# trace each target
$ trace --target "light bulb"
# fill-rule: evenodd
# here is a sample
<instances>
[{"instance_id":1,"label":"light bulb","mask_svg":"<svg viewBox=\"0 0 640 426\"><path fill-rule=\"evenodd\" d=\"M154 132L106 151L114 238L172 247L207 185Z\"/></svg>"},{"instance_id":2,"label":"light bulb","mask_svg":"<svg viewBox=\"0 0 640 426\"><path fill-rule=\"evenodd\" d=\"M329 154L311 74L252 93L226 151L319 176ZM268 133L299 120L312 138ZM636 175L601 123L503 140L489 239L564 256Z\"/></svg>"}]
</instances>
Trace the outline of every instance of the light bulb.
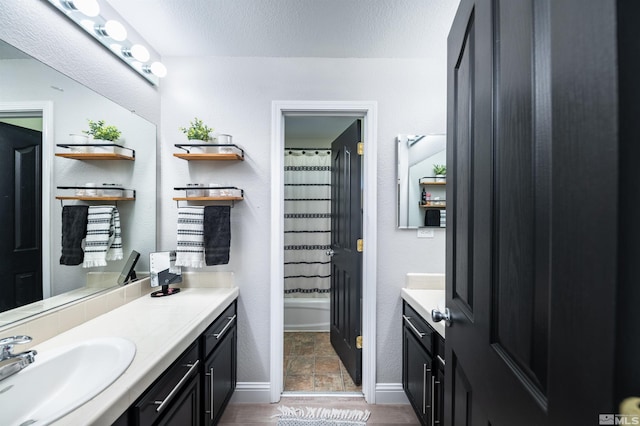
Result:
<instances>
[{"instance_id":1,"label":"light bulb","mask_svg":"<svg viewBox=\"0 0 640 426\"><path fill-rule=\"evenodd\" d=\"M67 0L67 4L72 8L77 10L85 15L90 17L94 17L98 15L100 11L100 7L96 0Z\"/></svg>"},{"instance_id":2,"label":"light bulb","mask_svg":"<svg viewBox=\"0 0 640 426\"><path fill-rule=\"evenodd\" d=\"M145 62L149 60L150 56L150 54L146 47L143 46L139 44L134 44L130 49L131 56L137 60L141 62Z\"/></svg>"},{"instance_id":3,"label":"light bulb","mask_svg":"<svg viewBox=\"0 0 640 426\"><path fill-rule=\"evenodd\" d=\"M105 34L114 40L119 41L124 41L127 36L127 31L125 27L119 22L114 20L108 20L105 24L103 30L107 33Z\"/></svg>"},{"instance_id":4,"label":"light bulb","mask_svg":"<svg viewBox=\"0 0 640 426\"><path fill-rule=\"evenodd\" d=\"M150 71L155 75L160 78L164 78L167 74L167 68L160 62L153 62L150 67Z\"/></svg>"}]
</instances>

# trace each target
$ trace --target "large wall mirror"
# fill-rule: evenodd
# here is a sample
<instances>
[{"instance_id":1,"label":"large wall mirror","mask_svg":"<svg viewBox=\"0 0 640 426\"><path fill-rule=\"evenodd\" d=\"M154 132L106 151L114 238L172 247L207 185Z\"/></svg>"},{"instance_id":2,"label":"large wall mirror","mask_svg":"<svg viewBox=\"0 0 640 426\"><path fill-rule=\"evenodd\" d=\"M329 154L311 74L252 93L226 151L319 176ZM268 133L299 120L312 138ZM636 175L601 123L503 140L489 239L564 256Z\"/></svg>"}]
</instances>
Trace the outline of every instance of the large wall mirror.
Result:
<instances>
[{"instance_id":1,"label":"large wall mirror","mask_svg":"<svg viewBox=\"0 0 640 426\"><path fill-rule=\"evenodd\" d=\"M400 134L397 138L397 209L398 229L414 229L426 226L445 227L446 190L446 170L443 175L435 166L446 166L446 134L413 135L409 134Z\"/></svg>"},{"instance_id":2,"label":"large wall mirror","mask_svg":"<svg viewBox=\"0 0 640 426\"><path fill-rule=\"evenodd\" d=\"M18 199L5 202L15 192L11 187L15 182L0 187L4 206L16 212L3 217L2 231L5 241L11 240L11 252L26 252L38 244L39 249L26 256L40 265L42 291L40 301L21 294L21 277L19 273L5 275L2 293L12 293L8 299L0 301L0 327L7 324L83 297L88 297L117 285L117 277L133 249L141 254L137 267L137 271L148 271L148 256L156 247L156 129L155 125L0 40L0 131L12 132L17 128L41 138L41 145L32 151L8 147L16 137L11 132L0 138L2 156L10 158L0 168L13 170L2 175L5 183L15 180L18 170L26 170L21 163L32 162L38 176L33 178L35 190L41 191L40 202L26 203ZM81 265L69 266L60 264L62 241L62 216L63 206L80 204L89 205L114 204L119 211L124 259L108 262L106 266L85 268ZM88 120L103 120L108 124L115 125L123 133L118 143L135 151L135 160L102 161L98 160L80 160L61 157L54 154L69 151L56 145L75 143L70 136L88 129ZM56 195L69 195L58 187L84 186L88 184L114 184L136 191L135 201L97 201L57 200ZM5 217L18 218L7 222Z\"/></svg>"}]
</instances>

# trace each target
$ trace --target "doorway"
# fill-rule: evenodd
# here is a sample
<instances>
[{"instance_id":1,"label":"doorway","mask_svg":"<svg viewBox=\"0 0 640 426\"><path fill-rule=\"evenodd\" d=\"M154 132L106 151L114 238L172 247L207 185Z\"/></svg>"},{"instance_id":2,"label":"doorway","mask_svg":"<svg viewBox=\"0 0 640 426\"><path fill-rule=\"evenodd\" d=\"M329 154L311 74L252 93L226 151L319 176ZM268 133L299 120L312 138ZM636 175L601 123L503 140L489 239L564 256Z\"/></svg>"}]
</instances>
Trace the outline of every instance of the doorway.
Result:
<instances>
[{"instance_id":1,"label":"doorway","mask_svg":"<svg viewBox=\"0 0 640 426\"><path fill-rule=\"evenodd\" d=\"M50 218L52 169L53 155L53 107L51 101L42 102L18 102L0 103L0 119L11 127L18 129L22 127L33 127L33 123L37 123L38 131L25 130L30 133L38 133L40 140L38 148L40 152L35 156L36 150L29 148L22 149L20 153L15 155L20 167L25 171L30 162L35 162L31 165L38 169L39 177L33 189L40 193L37 200L32 200L38 208L38 215L36 227L38 234L29 236L29 232L17 236L13 239L17 246L17 253L22 256L34 251L30 240L37 241L38 247L34 266L39 269L37 274L29 273L20 273L16 275L16 285L28 284L32 277L37 277L39 289L30 291L31 295L25 293L23 288L16 290L16 301L29 302L32 295L36 293L38 300L51 296L51 255L52 251Z\"/></svg>"},{"instance_id":2,"label":"doorway","mask_svg":"<svg viewBox=\"0 0 640 426\"><path fill-rule=\"evenodd\" d=\"M366 153L363 157L363 168L362 179L363 219L362 234L366 249L362 254L362 339L364 343L362 349L362 392L368 403L375 403L375 296L376 270L375 266L376 252L376 134L377 106L375 102L276 102L272 106L272 208L271 287L271 335L270 398L272 402L278 402L284 389L283 371L284 347L284 221L284 145L285 117L320 116L350 117L352 122L358 118L362 119L362 134Z\"/></svg>"},{"instance_id":3,"label":"doorway","mask_svg":"<svg viewBox=\"0 0 640 426\"><path fill-rule=\"evenodd\" d=\"M283 368L284 392L353 392L361 395L361 352L355 344L361 328L361 254L355 249L357 239L362 238L361 156L357 156L357 145L362 139L360 118L336 116L285 116L284 186L284 361Z\"/></svg>"}]
</instances>

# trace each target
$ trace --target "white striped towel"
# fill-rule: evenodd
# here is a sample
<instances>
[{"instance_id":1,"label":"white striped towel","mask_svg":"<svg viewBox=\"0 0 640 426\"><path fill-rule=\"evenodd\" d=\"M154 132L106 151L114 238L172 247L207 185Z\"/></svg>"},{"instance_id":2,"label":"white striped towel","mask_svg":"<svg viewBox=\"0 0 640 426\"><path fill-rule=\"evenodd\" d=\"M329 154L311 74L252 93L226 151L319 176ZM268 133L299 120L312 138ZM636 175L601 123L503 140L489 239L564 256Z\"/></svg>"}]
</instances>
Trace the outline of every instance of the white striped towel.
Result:
<instances>
[{"instance_id":1,"label":"white striped towel","mask_svg":"<svg viewBox=\"0 0 640 426\"><path fill-rule=\"evenodd\" d=\"M119 260L123 258L123 253L119 212L115 206L90 206L88 210L87 225L87 235L85 241L83 268L105 266L107 266L107 260Z\"/></svg>"},{"instance_id":2,"label":"white striped towel","mask_svg":"<svg viewBox=\"0 0 640 426\"><path fill-rule=\"evenodd\" d=\"M178 208L177 239L177 245L175 265L196 268L200 268L205 266L204 248L204 206L184 206Z\"/></svg>"}]
</instances>

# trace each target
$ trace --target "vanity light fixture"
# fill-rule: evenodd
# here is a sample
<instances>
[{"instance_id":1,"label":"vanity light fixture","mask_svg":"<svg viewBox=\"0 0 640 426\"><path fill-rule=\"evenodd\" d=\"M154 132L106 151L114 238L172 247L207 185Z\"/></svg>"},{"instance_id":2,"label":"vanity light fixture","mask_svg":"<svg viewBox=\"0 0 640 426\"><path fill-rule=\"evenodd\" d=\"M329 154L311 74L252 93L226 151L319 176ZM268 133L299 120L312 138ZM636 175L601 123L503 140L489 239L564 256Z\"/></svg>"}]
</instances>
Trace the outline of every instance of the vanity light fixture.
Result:
<instances>
[{"instance_id":1,"label":"vanity light fixture","mask_svg":"<svg viewBox=\"0 0 640 426\"><path fill-rule=\"evenodd\" d=\"M142 63L147 62L150 58L150 54L147 48L139 44L135 44L129 48L122 48L122 55L129 58L132 58Z\"/></svg>"},{"instance_id":2,"label":"vanity light fixture","mask_svg":"<svg viewBox=\"0 0 640 426\"><path fill-rule=\"evenodd\" d=\"M119 22L115 20L111 19L106 22L103 26L95 26L95 30L98 34L102 36L109 37L116 41L122 41L126 40L127 36L127 32L125 27Z\"/></svg>"},{"instance_id":3,"label":"vanity light fixture","mask_svg":"<svg viewBox=\"0 0 640 426\"><path fill-rule=\"evenodd\" d=\"M149 51L138 34L131 28L127 29L122 18L112 6L105 0L90 0L47 0L66 16L98 41L124 62L154 85L158 85L159 79L167 75L167 68L159 62L156 54Z\"/></svg>"},{"instance_id":4,"label":"vanity light fixture","mask_svg":"<svg viewBox=\"0 0 640 426\"><path fill-rule=\"evenodd\" d=\"M87 16L92 17L98 16L100 12L100 8L97 0L61 0L62 5L69 10L76 11L76 10Z\"/></svg>"}]
</instances>

